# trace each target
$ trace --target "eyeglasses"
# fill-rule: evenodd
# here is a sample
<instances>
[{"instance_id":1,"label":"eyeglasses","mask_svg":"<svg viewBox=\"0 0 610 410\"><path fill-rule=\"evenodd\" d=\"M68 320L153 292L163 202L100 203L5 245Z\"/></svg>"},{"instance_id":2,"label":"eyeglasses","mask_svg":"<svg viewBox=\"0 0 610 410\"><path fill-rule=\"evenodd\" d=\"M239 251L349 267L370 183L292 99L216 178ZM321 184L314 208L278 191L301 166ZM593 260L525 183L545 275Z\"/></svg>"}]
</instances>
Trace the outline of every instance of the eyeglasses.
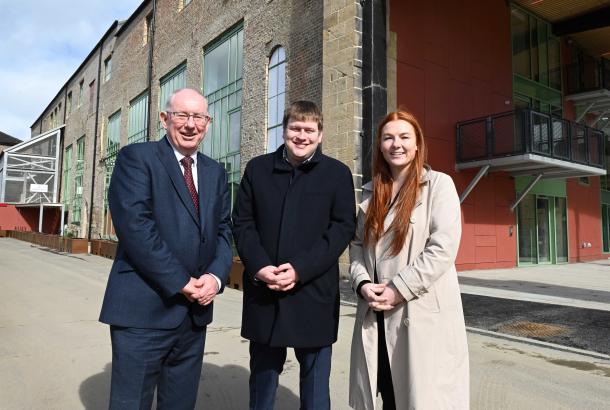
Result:
<instances>
[{"instance_id":1,"label":"eyeglasses","mask_svg":"<svg viewBox=\"0 0 610 410\"><path fill-rule=\"evenodd\" d=\"M193 117L193 122L198 126L202 126L212 122L212 117L206 114L202 113L197 113L175 112L169 112L168 110L167 114L172 115L174 119L172 120L178 125L182 125L188 122L189 118Z\"/></svg>"}]
</instances>

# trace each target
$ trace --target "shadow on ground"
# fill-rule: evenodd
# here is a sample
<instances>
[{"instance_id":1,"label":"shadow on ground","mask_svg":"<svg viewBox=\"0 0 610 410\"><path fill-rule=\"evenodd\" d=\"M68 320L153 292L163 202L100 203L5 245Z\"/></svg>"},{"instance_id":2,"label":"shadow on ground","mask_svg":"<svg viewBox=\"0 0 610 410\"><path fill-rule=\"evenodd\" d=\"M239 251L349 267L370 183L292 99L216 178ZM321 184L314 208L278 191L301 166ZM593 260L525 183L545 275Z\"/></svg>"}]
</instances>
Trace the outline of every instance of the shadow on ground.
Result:
<instances>
[{"instance_id":1,"label":"shadow on ground","mask_svg":"<svg viewBox=\"0 0 610 410\"><path fill-rule=\"evenodd\" d=\"M196 409L238 410L248 408L248 386L249 370L243 367L234 365L228 365L221 367L204 362L199 388ZM92 376L82 382L79 389L79 395L85 409L90 410L108 410L108 400L110 389L111 366L109 362L102 372ZM289 389L280 385L277 392L276 401L276 409L294 409L299 408L299 398Z\"/></svg>"}]
</instances>

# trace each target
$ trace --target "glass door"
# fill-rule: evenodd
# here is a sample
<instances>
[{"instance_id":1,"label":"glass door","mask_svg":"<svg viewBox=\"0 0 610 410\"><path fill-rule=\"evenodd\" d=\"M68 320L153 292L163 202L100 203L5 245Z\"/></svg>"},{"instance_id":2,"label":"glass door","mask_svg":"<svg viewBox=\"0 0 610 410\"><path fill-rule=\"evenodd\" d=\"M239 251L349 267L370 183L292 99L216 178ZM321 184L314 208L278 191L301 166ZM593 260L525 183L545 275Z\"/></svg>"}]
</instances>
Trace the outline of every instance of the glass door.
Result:
<instances>
[{"instance_id":1,"label":"glass door","mask_svg":"<svg viewBox=\"0 0 610 410\"><path fill-rule=\"evenodd\" d=\"M519 204L517 209L518 229L518 255L519 265L558 263L568 262L567 213L566 198L536 195L527 195Z\"/></svg>"},{"instance_id":2,"label":"glass door","mask_svg":"<svg viewBox=\"0 0 610 410\"><path fill-rule=\"evenodd\" d=\"M538 197L536 200L537 232L538 256L538 263L547 263L551 262L550 220L549 204L548 198L544 197Z\"/></svg>"},{"instance_id":3,"label":"glass door","mask_svg":"<svg viewBox=\"0 0 610 410\"><path fill-rule=\"evenodd\" d=\"M536 264L538 257L537 234L536 226L535 197L534 195L528 195L518 204L518 241L519 245L518 249L519 255L519 264Z\"/></svg>"},{"instance_id":4,"label":"glass door","mask_svg":"<svg viewBox=\"0 0 610 410\"><path fill-rule=\"evenodd\" d=\"M559 197L555 197L555 214L556 258L556 263L566 263L568 262L567 217L567 213L566 198Z\"/></svg>"}]
</instances>

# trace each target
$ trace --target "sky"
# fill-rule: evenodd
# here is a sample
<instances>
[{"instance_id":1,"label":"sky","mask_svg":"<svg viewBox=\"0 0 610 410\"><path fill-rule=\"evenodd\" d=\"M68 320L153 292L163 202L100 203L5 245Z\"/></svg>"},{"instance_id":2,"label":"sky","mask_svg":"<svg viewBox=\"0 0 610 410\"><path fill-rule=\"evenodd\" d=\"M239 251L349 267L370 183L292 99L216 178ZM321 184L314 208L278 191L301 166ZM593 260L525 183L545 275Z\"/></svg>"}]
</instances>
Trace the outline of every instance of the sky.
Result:
<instances>
[{"instance_id":1,"label":"sky","mask_svg":"<svg viewBox=\"0 0 610 410\"><path fill-rule=\"evenodd\" d=\"M115 20L126 20L137 8L143 0L17 0L0 0L0 81L0 131L22 140L28 139L30 135L30 128L51 100L83 61Z\"/></svg>"}]
</instances>

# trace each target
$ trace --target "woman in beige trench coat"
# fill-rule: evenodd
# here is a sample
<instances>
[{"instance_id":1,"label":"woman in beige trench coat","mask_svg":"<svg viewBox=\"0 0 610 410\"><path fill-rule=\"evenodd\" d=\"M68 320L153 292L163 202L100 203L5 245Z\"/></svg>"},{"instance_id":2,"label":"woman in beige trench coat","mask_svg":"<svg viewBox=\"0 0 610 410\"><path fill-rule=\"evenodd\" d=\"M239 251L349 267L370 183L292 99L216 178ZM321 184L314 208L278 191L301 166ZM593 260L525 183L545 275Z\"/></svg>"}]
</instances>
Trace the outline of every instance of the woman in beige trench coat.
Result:
<instances>
[{"instance_id":1,"label":"woman in beige trench coat","mask_svg":"<svg viewBox=\"0 0 610 410\"><path fill-rule=\"evenodd\" d=\"M389 113L380 124L374 147L373 180L363 187L363 200L358 209L358 225L356 235L350 246L350 273L353 289L358 293L358 305L352 343L349 404L356 409L376 409L376 392L381 391L385 409L392 408L392 397L397 409L469 409L469 364L463 312L454 261L458 250L461 232L461 216L459 200L451 178L424 165L426 151L422 131L416 119L407 111ZM378 376L385 387L386 396L378 384Z\"/></svg>"}]
</instances>

